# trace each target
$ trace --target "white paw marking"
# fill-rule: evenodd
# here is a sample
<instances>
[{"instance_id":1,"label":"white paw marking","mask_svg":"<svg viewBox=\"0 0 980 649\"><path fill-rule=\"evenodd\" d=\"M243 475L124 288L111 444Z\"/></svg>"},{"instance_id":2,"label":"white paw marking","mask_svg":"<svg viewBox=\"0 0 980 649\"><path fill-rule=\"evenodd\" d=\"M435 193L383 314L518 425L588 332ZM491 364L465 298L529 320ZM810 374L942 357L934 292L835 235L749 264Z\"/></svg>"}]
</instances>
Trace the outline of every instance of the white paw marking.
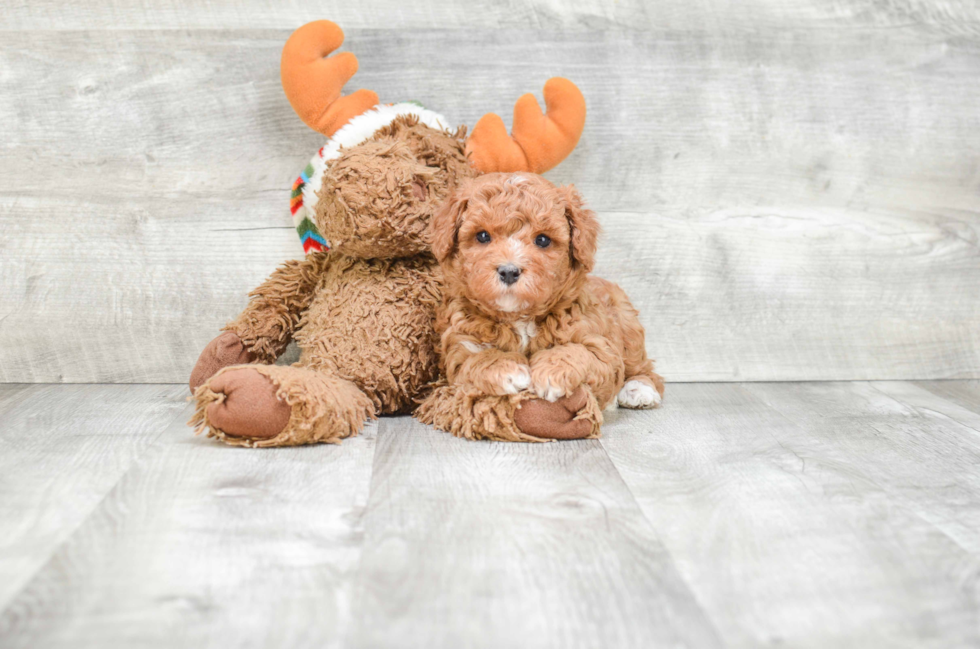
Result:
<instances>
[{"instance_id":1,"label":"white paw marking","mask_svg":"<svg viewBox=\"0 0 980 649\"><path fill-rule=\"evenodd\" d=\"M503 383L503 388L506 394L516 394L528 388L531 382L530 370L526 367L521 367L516 371L504 376Z\"/></svg>"},{"instance_id":2,"label":"white paw marking","mask_svg":"<svg viewBox=\"0 0 980 649\"><path fill-rule=\"evenodd\" d=\"M638 409L654 408L660 405L662 400L661 395L651 386L642 381L632 380L627 382L618 394L618 404L624 407Z\"/></svg>"},{"instance_id":3,"label":"white paw marking","mask_svg":"<svg viewBox=\"0 0 980 649\"><path fill-rule=\"evenodd\" d=\"M550 402L554 402L560 398L565 397L565 390L559 387L552 385L547 379L544 384L535 387L535 391L538 397L542 398Z\"/></svg>"}]
</instances>

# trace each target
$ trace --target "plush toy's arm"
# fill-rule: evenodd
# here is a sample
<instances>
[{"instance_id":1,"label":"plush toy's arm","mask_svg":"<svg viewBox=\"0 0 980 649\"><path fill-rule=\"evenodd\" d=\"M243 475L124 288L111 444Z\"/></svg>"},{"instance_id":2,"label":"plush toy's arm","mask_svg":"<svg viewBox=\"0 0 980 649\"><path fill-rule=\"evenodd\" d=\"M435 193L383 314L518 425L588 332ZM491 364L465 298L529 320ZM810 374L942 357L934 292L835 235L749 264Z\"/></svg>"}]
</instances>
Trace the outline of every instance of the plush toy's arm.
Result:
<instances>
[{"instance_id":1,"label":"plush toy's arm","mask_svg":"<svg viewBox=\"0 0 980 649\"><path fill-rule=\"evenodd\" d=\"M245 346L260 363L273 363L289 343L301 315L309 306L314 296L314 290L320 278L330 264L328 252L318 252L308 255L305 259L287 261L274 271L268 279L250 293L250 302L241 314L222 329L237 334Z\"/></svg>"}]
</instances>

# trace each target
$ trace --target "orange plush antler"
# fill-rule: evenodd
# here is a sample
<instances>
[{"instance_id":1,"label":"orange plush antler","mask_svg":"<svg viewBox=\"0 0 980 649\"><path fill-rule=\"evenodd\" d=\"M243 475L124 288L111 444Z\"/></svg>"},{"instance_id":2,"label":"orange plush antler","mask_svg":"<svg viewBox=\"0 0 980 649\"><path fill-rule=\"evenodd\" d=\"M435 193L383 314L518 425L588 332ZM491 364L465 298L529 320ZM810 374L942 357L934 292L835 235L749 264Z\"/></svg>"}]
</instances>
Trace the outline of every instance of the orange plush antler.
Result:
<instances>
[{"instance_id":1,"label":"orange plush antler","mask_svg":"<svg viewBox=\"0 0 980 649\"><path fill-rule=\"evenodd\" d=\"M476 125L467 141L466 150L472 165L484 173L526 171L541 173L559 164L576 146L584 127L586 108L583 95L571 81L556 77L548 80L543 88L547 113L543 114L536 99L529 93L520 97L514 107L513 136L508 136L503 121L498 115L491 113L484 115Z\"/></svg>"},{"instance_id":2,"label":"orange plush antler","mask_svg":"<svg viewBox=\"0 0 980 649\"><path fill-rule=\"evenodd\" d=\"M343 44L344 33L334 22L322 20L308 23L296 30L287 41L283 49L281 61L281 79L284 91L295 112L308 126L329 137L352 118L366 111L378 103L378 94L369 90L360 90L341 98L341 91L345 83L351 79L357 71L358 63L355 55L345 52L329 58L324 58Z\"/></svg>"}]
</instances>

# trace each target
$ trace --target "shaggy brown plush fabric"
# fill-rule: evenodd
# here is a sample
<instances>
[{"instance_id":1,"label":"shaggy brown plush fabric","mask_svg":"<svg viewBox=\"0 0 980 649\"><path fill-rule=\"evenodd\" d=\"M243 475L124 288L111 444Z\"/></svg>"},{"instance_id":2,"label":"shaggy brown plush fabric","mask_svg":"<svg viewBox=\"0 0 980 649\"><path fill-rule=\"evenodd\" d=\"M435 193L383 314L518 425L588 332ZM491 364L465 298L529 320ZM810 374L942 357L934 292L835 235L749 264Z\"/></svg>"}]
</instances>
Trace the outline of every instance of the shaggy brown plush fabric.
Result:
<instances>
[{"instance_id":1,"label":"shaggy brown plush fabric","mask_svg":"<svg viewBox=\"0 0 980 649\"><path fill-rule=\"evenodd\" d=\"M326 373L299 367L267 365L248 365L225 368L195 392L196 410L189 424L200 432L207 429L209 436L233 445L256 447L289 446L320 442L327 443L339 443L342 439L359 433L365 421L375 417L371 400L353 384ZM234 394L227 394L211 387L226 373L243 371L254 372L265 377L276 398L291 407L289 420L279 434L273 437L248 437L255 424L232 431L220 427L211 418L214 406L232 398ZM255 411L253 417L269 416ZM278 417L279 413L274 409L271 416Z\"/></svg>"},{"instance_id":2,"label":"shaggy brown plush fabric","mask_svg":"<svg viewBox=\"0 0 980 649\"><path fill-rule=\"evenodd\" d=\"M357 385L368 396L378 414L408 413L427 384L436 379L438 372L436 345L432 323L436 306L441 299L438 266L429 254L398 259L371 259L339 258L322 277L312 304L303 315L295 338L302 351L299 365L334 374Z\"/></svg>"},{"instance_id":3,"label":"shaggy brown plush fabric","mask_svg":"<svg viewBox=\"0 0 980 649\"><path fill-rule=\"evenodd\" d=\"M464 127L454 133L440 132L421 124L412 116L404 116L377 131L372 140L348 150L338 159L331 162L325 174L316 210L316 221L321 233L335 249L355 257L388 258L414 255L428 250L428 227L434 206L441 204L458 181L478 174L467 162L463 150Z\"/></svg>"},{"instance_id":4,"label":"shaggy brown plush fabric","mask_svg":"<svg viewBox=\"0 0 980 649\"><path fill-rule=\"evenodd\" d=\"M226 325L222 330L237 334L247 349L261 363L270 364L275 362L291 340L299 321L300 314L307 309L315 296L314 290L333 260L326 251L310 254L304 260L289 260L276 269L269 278L249 294L250 300L248 306L237 318Z\"/></svg>"}]
</instances>

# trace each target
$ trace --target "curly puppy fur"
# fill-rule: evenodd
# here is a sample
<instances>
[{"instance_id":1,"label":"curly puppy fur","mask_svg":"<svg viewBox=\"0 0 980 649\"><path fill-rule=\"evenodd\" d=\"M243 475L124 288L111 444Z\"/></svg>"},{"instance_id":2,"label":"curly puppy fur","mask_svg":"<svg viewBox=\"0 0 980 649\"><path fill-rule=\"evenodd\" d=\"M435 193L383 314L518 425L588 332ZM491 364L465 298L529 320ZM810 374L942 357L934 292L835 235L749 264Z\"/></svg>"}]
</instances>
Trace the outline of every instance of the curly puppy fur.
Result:
<instances>
[{"instance_id":1,"label":"curly puppy fur","mask_svg":"<svg viewBox=\"0 0 980 649\"><path fill-rule=\"evenodd\" d=\"M432 250L444 270L444 300L438 311L436 328L441 338L441 362L448 383L499 396L527 393L553 401L585 385L590 389L601 408L616 404L640 409L658 406L665 388L645 350L643 326L624 292L615 284L589 275L594 263L599 225L594 213L586 208L574 187L556 187L538 175L522 174L487 174L462 185L432 221Z\"/></svg>"}]
</instances>

